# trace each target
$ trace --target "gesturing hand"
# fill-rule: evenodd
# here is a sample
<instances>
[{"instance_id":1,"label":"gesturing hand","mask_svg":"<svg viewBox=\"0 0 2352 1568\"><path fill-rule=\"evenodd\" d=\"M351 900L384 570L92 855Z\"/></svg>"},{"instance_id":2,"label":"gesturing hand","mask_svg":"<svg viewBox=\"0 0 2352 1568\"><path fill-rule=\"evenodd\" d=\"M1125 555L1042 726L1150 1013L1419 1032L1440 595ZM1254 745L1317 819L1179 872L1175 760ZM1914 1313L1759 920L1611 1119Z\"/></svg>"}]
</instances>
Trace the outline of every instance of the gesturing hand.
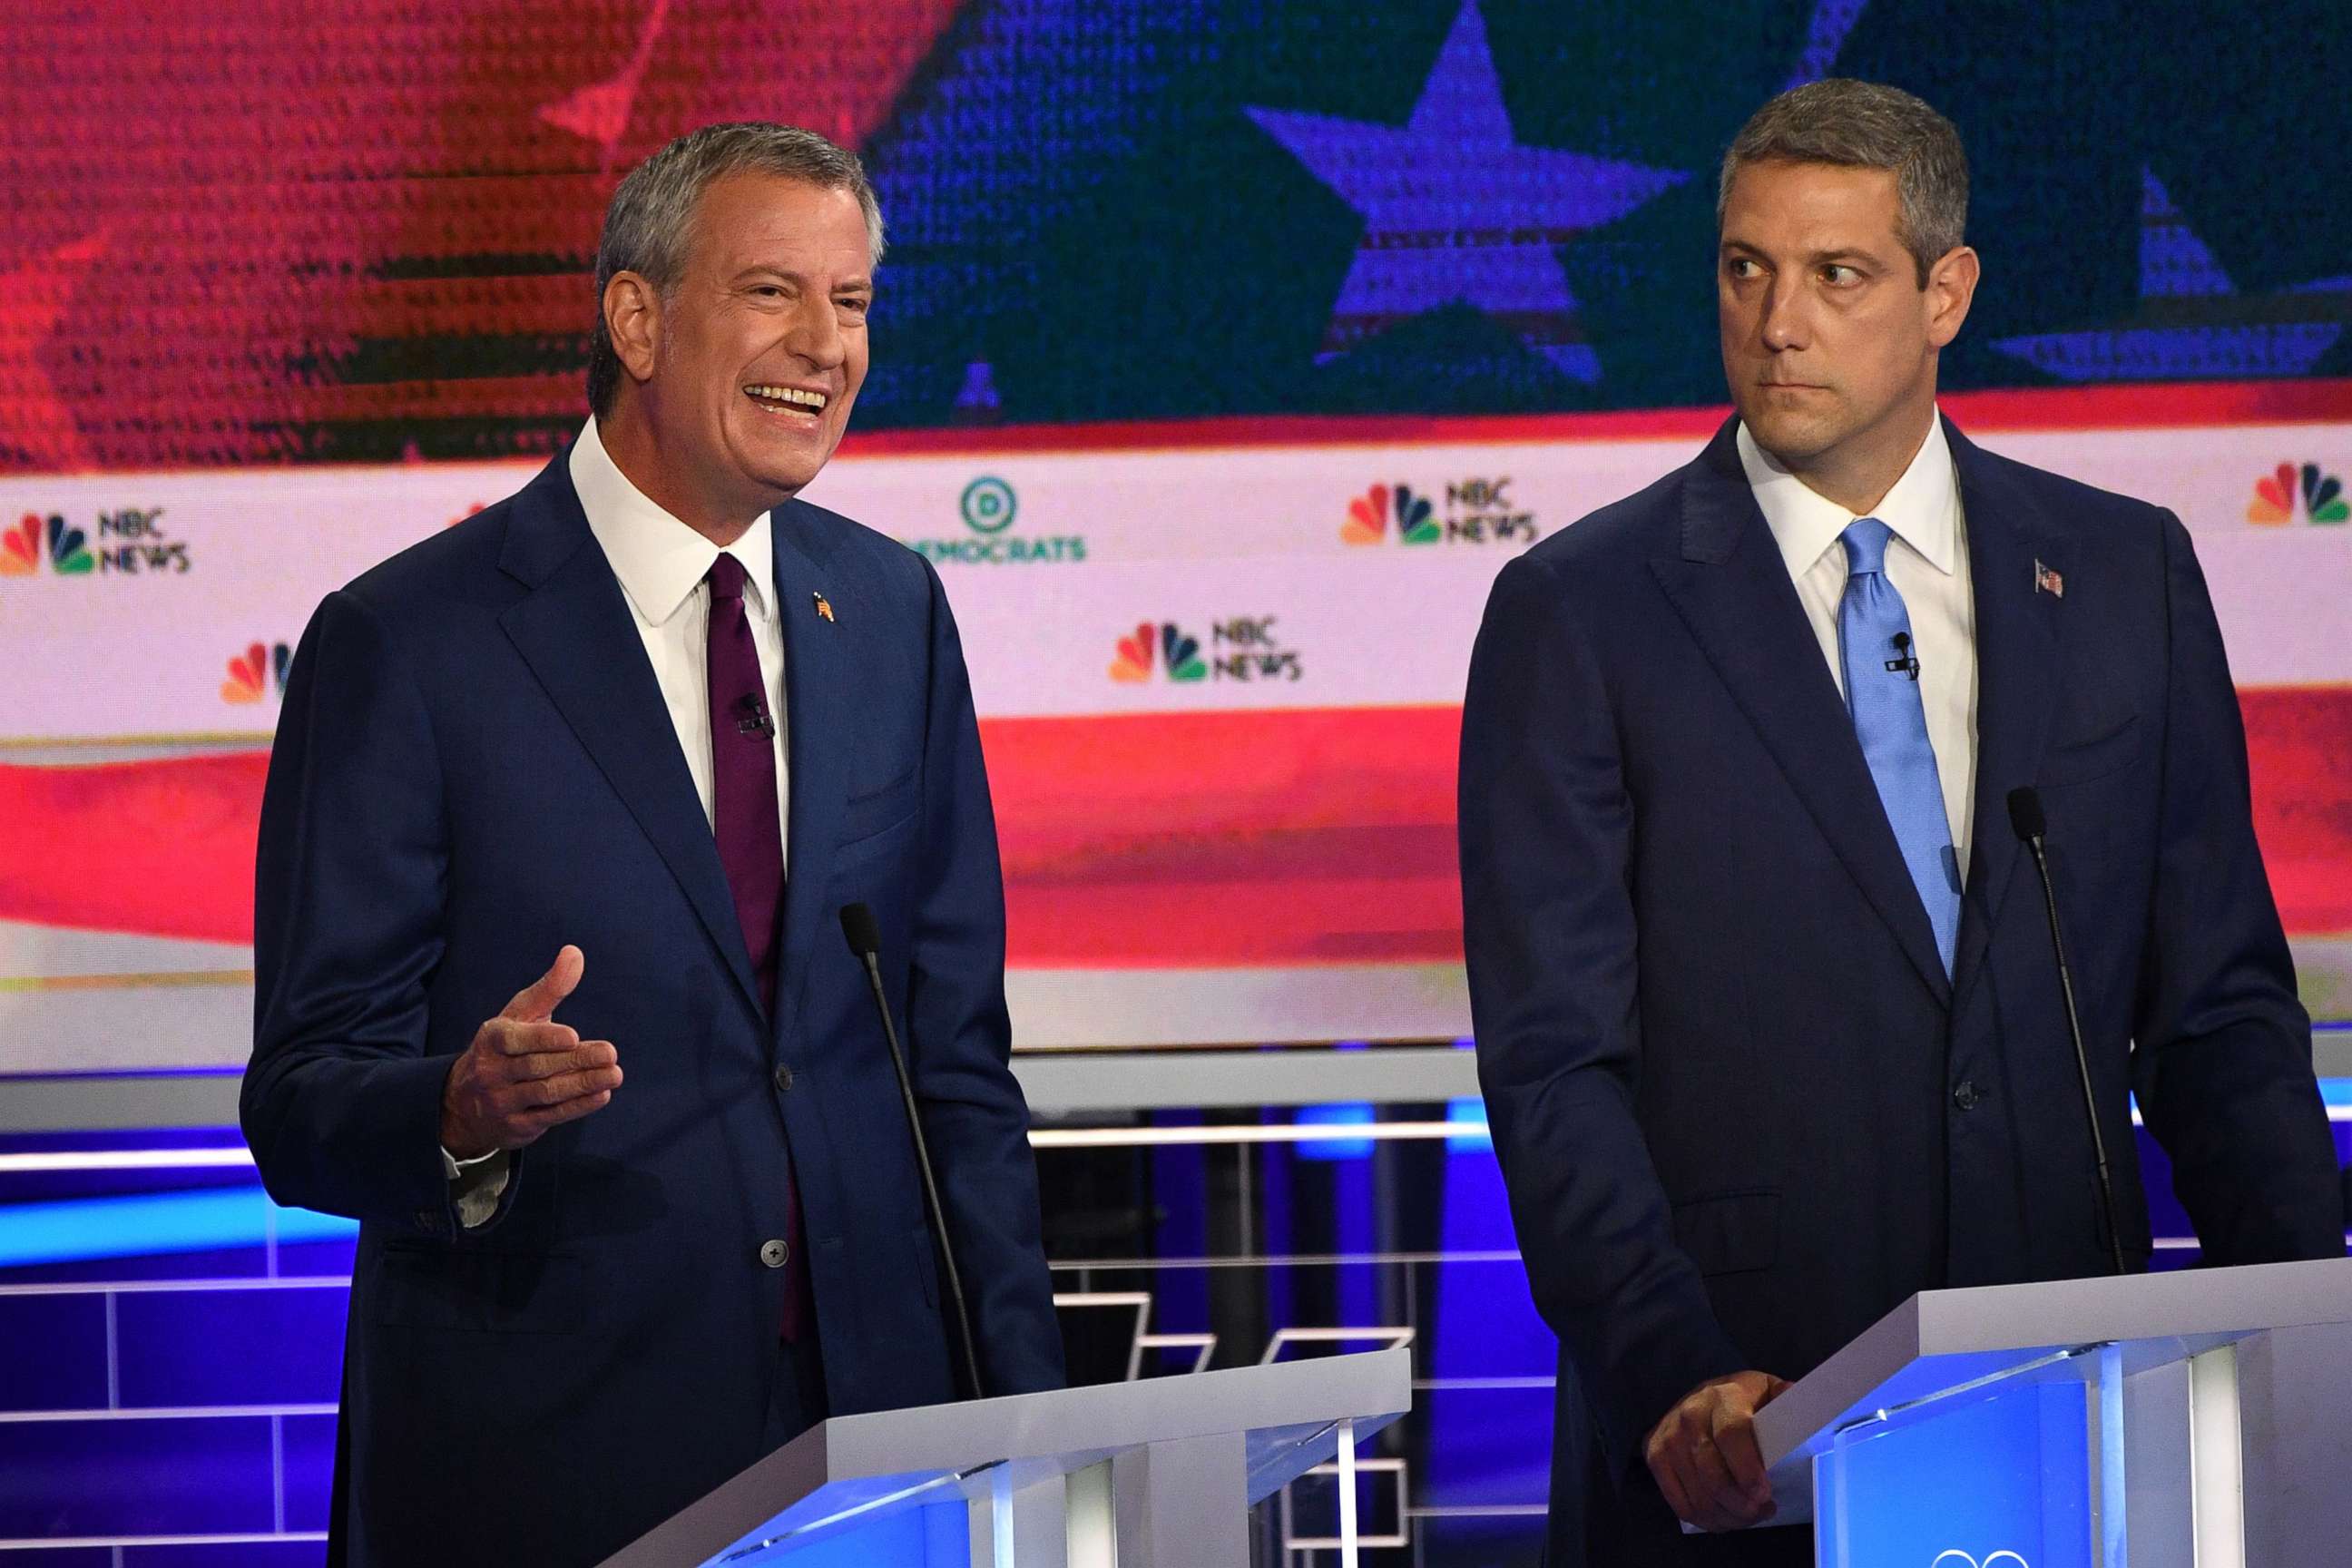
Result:
<instances>
[{"instance_id":1,"label":"gesturing hand","mask_svg":"<svg viewBox=\"0 0 2352 1568\"><path fill-rule=\"evenodd\" d=\"M585 963L579 948L566 944L545 973L515 995L500 1015L483 1023L467 1049L457 1056L443 1088L440 1140L450 1155L462 1160L531 1143L552 1126L587 1115L606 1104L622 1079L615 1046L606 1041L582 1041L573 1028L552 1022L552 1013L579 984Z\"/></svg>"},{"instance_id":2,"label":"gesturing hand","mask_svg":"<svg viewBox=\"0 0 2352 1568\"><path fill-rule=\"evenodd\" d=\"M1790 1385L1785 1380L1759 1371L1747 1371L1705 1384L1683 1398L1654 1428L1645 1446L1645 1459L1669 1505L1682 1520L1703 1530L1726 1531L1769 1520L1776 1510L1753 1427L1753 1415Z\"/></svg>"}]
</instances>

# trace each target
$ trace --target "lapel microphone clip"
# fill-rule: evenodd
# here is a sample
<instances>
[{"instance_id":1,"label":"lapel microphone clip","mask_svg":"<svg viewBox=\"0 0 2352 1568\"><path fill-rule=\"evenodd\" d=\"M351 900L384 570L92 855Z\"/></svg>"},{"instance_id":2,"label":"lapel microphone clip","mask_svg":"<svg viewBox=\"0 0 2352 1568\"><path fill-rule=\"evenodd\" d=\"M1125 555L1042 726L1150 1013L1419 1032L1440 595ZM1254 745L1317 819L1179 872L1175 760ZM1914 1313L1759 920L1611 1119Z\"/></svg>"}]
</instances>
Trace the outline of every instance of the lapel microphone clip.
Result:
<instances>
[{"instance_id":1,"label":"lapel microphone clip","mask_svg":"<svg viewBox=\"0 0 2352 1568\"><path fill-rule=\"evenodd\" d=\"M756 736L765 739L772 739L776 732L776 726L763 700L756 694L747 694L738 700L735 705L736 725L739 734L748 737Z\"/></svg>"}]
</instances>

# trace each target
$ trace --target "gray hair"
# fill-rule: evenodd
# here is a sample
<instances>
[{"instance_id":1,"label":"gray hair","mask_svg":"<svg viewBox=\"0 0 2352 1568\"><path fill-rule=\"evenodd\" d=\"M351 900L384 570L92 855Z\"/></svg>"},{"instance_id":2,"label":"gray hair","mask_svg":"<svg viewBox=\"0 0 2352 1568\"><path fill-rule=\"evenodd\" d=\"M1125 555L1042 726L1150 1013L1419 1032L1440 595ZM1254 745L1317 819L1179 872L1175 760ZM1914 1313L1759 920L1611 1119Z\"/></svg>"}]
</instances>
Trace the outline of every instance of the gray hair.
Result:
<instances>
[{"instance_id":1,"label":"gray hair","mask_svg":"<svg viewBox=\"0 0 2352 1568\"><path fill-rule=\"evenodd\" d=\"M681 279L690 230L701 198L711 184L729 175L750 173L780 176L825 190L845 190L855 194L865 218L869 242L869 264L878 267L885 248L883 221L875 191L857 156L814 132L772 122L747 121L710 125L675 140L632 171L618 185L605 216L594 268L597 310L591 344L587 391L592 410L600 417L607 414L624 371L603 317L605 288L618 272L630 271L646 277L667 304Z\"/></svg>"},{"instance_id":2,"label":"gray hair","mask_svg":"<svg viewBox=\"0 0 2352 1568\"><path fill-rule=\"evenodd\" d=\"M1720 230L1734 175L1748 163L1783 161L1892 171L1897 175L1898 206L1896 235L1915 259L1919 286L1924 289L1934 263L1964 241L1969 174L1960 137L1953 123L1920 99L1897 88L1847 79L1826 79L1786 91L1761 107L1742 127L1724 156L1719 174L1717 216Z\"/></svg>"}]
</instances>

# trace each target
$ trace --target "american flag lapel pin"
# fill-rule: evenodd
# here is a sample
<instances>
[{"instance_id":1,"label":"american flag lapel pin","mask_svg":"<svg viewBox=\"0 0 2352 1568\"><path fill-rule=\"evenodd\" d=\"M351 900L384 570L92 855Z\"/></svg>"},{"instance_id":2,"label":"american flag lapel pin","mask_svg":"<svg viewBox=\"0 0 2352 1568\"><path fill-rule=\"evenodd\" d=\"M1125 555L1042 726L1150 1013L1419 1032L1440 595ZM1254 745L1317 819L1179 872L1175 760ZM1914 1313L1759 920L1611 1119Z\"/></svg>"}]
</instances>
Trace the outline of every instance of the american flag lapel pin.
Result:
<instances>
[{"instance_id":1,"label":"american flag lapel pin","mask_svg":"<svg viewBox=\"0 0 2352 1568\"><path fill-rule=\"evenodd\" d=\"M2034 563L2034 589L2036 593L2046 592L2055 598L2063 599L2064 585L2062 574L2043 563L2037 558Z\"/></svg>"},{"instance_id":2,"label":"american flag lapel pin","mask_svg":"<svg viewBox=\"0 0 2352 1568\"><path fill-rule=\"evenodd\" d=\"M835 619L835 611L824 595L820 592L813 594L814 604L817 615L827 623L834 623Z\"/></svg>"}]
</instances>

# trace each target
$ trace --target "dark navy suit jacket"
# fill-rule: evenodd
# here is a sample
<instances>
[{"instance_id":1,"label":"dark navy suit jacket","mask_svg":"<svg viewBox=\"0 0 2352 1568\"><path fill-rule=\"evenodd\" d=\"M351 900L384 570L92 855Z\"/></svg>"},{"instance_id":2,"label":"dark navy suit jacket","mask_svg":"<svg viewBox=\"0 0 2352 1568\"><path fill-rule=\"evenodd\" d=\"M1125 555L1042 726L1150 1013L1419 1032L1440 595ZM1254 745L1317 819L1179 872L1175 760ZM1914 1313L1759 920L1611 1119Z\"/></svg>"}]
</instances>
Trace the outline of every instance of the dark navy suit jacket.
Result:
<instances>
[{"instance_id":1,"label":"dark navy suit jacket","mask_svg":"<svg viewBox=\"0 0 2352 1568\"><path fill-rule=\"evenodd\" d=\"M335 1553L352 1564L593 1563L761 1456L786 1274L761 1262L762 1242L785 1236L788 1180L799 1181L828 1405L835 1415L947 1401L957 1394L916 1163L866 979L845 948L835 911L852 900L871 905L992 1394L1058 1386L1063 1377L1022 1093L1009 1070L1000 861L967 674L941 584L920 556L839 516L795 500L773 512L775 584L784 635L789 753L788 878L774 1021L765 1019L715 843L629 611L559 458L519 494L377 567L323 602L293 662L263 805L257 889L257 1043L243 1090L243 1126L275 1199L361 1219L344 1375ZM458 1227L438 1151L438 1102L451 1057L569 942L585 952L584 977L556 1018L618 1047L626 1080L608 1106L522 1150L491 1222Z\"/></svg>"},{"instance_id":2,"label":"dark navy suit jacket","mask_svg":"<svg viewBox=\"0 0 2352 1568\"><path fill-rule=\"evenodd\" d=\"M2004 805L2015 786L2038 787L2127 1256L2144 1268L2151 1245L2126 1098L2134 1090L2212 1263L2342 1255L2344 1219L2331 1140L2313 1077L2309 1027L2251 825L2242 727L2213 612L2186 531L2171 514L1988 454L1949 430L1964 510L1979 672L1973 840L1955 973L1948 979L1832 674L1743 473L1728 423L1697 460L1542 542L1498 577L1472 661L1462 746L1460 821L1468 968L1482 1082L1536 1303L1563 1342L1552 1529L1555 1563L1580 1563L1583 1532L1605 1539L1648 1430L1681 1395L1712 1376L1754 1367L1794 1379L1921 1289L2099 1274L2108 1268L2089 1136L2038 881Z\"/></svg>"}]
</instances>

